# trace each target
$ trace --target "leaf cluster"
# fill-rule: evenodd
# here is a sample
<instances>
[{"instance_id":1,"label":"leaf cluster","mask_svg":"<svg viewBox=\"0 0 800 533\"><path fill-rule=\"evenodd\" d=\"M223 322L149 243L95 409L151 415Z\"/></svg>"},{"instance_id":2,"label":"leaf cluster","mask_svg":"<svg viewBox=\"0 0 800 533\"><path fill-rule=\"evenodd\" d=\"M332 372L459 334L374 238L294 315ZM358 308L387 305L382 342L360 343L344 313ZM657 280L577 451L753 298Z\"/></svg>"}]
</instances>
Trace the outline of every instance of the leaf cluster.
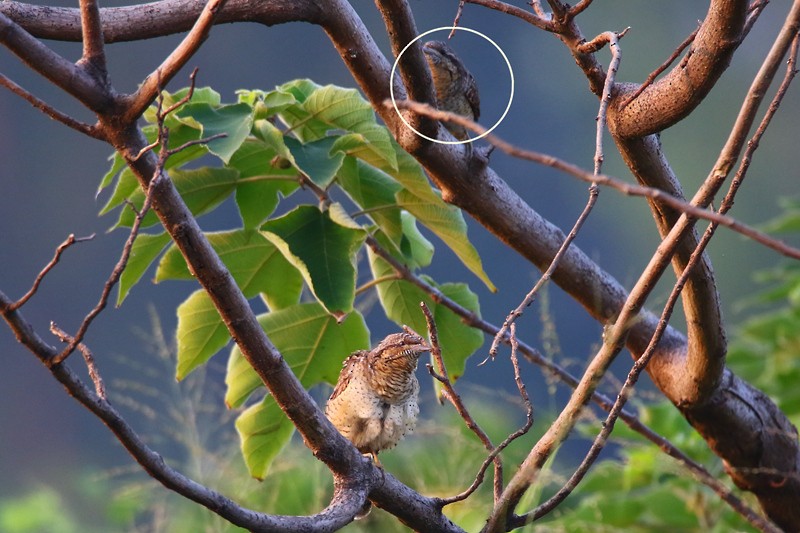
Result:
<instances>
[{"instance_id":1,"label":"leaf cluster","mask_svg":"<svg viewBox=\"0 0 800 533\"><path fill-rule=\"evenodd\" d=\"M316 84L309 80L295 80L270 91L239 91L237 103L224 104L219 94L208 88L196 89L190 101L162 119L169 133L165 141L158 137L159 123L154 107L144 115L149 124L142 128L150 143L163 142L170 150L220 134L225 136L188 145L167 159L164 168L191 211L197 217L214 211L231 198L238 212L241 226L205 234L246 297L262 301L268 310L258 317L263 328L306 388L336 381L342 361L353 351L370 347L369 331L356 298L374 286L385 315L395 323L426 331L419 303L424 300L433 311L443 333L440 342L452 375L463 374L465 361L482 343L482 336L416 286L399 277L391 265L365 245L368 238L377 241L392 257L413 271L424 268L432 262L434 246L421 232L420 225L439 238L477 277L493 290L476 251L467 238L467 226L459 210L444 203L415 160L400 148L385 128L377 123L372 109L356 90ZM263 394L263 384L236 346L229 352L225 400L229 407L246 407L236 422L250 474L263 479L272 461L293 434L293 427L268 394ZM178 307L176 377L182 379L228 345L231 337L207 293L199 288ZM119 287L119 304L155 263L155 282L193 279L180 252L160 226L154 213L147 213L141 225L151 231L138 235ZM114 186L102 214L122 206L115 227L131 227L137 209L141 209L146 196L120 156L116 155L99 188ZM466 308L478 312L478 297L463 283L438 284L425 277L431 285ZM187 96L188 88L161 97L165 109ZM356 283L368 277L360 289Z\"/></svg>"}]
</instances>

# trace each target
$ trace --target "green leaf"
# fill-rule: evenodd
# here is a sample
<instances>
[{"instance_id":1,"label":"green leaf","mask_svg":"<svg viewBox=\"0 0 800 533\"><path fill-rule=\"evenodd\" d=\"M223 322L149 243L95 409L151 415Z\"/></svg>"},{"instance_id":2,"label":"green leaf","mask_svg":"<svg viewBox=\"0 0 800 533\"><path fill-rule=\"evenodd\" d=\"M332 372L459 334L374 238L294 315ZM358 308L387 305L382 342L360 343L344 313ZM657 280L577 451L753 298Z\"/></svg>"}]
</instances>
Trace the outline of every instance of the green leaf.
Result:
<instances>
[{"instance_id":1,"label":"green leaf","mask_svg":"<svg viewBox=\"0 0 800 533\"><path fill-rule=\"evenodd\" d=\"M201 125L202 137L207 138L220 134L225 134L223 138L216 139L206 144L209 151L219 157L223 162L228 163L231 157L239 148L249 134L252 126L253 116L253 110L250 105L242 103L217 107L206 103L198 103L192 102L182 107L176 114L181 120L189 122L194 121Z\"/></svg>"},{"instance_id":2,"label":"green leaf","mask_svg":"<svg viewBox=\"0 0 800 533\"><path fill-rule=\"evenodd\" d=\"M426 331L426 323L420 307L420 302L425 302L431 310L437 325L442 354L450 376L454 380L463 374L467 358L480 348L483 343L483 333L464 324L460 317L444 306L435 302L430 296L415 285L402 279L387 279L376 285L381 304L389 318L399 325L405 324L420 332ZM437 287L443 294L462 306L479 314L478 296L471 292L466 284L444 284ZM387 262L370 251L368 256L374 279L388 278L395 272Z\"/></svg>"},{"instance_id":3,"label":"green leaf","mask_svg":"<svg viewBox=\"0 0 800 533\"><path fill-rule=\"evenodd\" d=\"M98 195L108 186L112 183L112 182L125 167L126 169L126 163L119 153L115 153L111 156L109 158L112 162L111 168L105 173L98 187L97 193Z\"/></svg>"},{"instance_id":4,"label":"green leaf","mask_svg":"<svg viewBox=\"0 0 800 533\"><path fill-rule=\"evenodd\" d=\"M298 79L283 84L276 89L277 92L285 92L291 94L299 103L303 102L320 87L319 85L309 79Z\"/></svg>"},{"instance_id":5,"label":"green leaf","mask_svg":"<svg viewBox=\"0 0 800 533\"><path fill-rule=\"evenodd\" d=\"M118 290L117 306L121 305L132 287L139 281L149 266L167 245L170 241L170 236L164 232L156 235L144 234L139 234L133 244L128 262L120 278Z\"/></svg>"},{"instance_id":6,"label":"green leaf","mask_svg":"<svg viewBox=\"0 0 800 533\"><path fill-rule=\"evenodd\" d=\"M141 189L137 179L129 168L125 168L121 173L116 187L111 197L101 211L101 215L106 213L123 203L126 198L130 198L132 193ZM169 134L168 149L175 149L190 141L196 140L200 138L199 130L173 120L169 128ZM203 144L189 146L173 154L166 160L164 168L168 170L179 167L206 154L208 150ZM157 139L157 127L150 125L142 129L149 144ZM116 160L112 169L104 178L103 183L105 184L110 174L118 164ZM159 144L152 149L157 152L161 149ZM124 161L118 156L119 161Z\"/></svg>"},{"instance_id":7,"label":"green leaf","mask_svg":"<svg viewBox=\"0 0 800 533\"><path fill-rule=\"evenodd\" d=\"M335 212L335 205L323 212L312 206L300 206L284 216L267 222L262 227L264 234L300 272L317 300L331 313L339 319L352 310L355 296L356 266L355 255L366 237L366 232L347 222Z\"/></svg>"},{"instance_id":8,"label":"green leaf","mask_svg":"<svg viewBox=\"0 0 800 533\"><path fill-rule=\"evenodd\" d=\"M302 289L302 276L283 256L274 245L256 230L235 230L230 231L206 234L207 238L230 272L246 297L250 298L260 293L264 294L271 309L276 309L297 303ZM172 246L160 261L156 275L157 282L169 279L193 279L183 257L175 246Z\"/></svg>"},{"instance_id":9,"label":"green leaf","mask_svg":"<svg viewBox=\"0 0 800 533\"><path fill-rule=\"evenodd\" d=\"M387 174L376 168L351 157L346 157L339 171L338 178L341 187L355 203L359 205L392 241L398 246L402 238L403 228L399 208L396 203L395 194L401 190L401 186Z\"/></svg>"},{"instance_id":10,"label":"green leaf","mask_svg":"<svg viewBox=\"0 0 800 533\"><path fill-rule=\"evenodd\" d=\"M382 126L373 123L370 127L362 126L358 133L351 133L340 136L331 148L332 151L341 151L348 155L356 157L375 167L387 166L393 169L397 170L397 158L394 150L389 132Z\"/></svg>"},{"instance_id":11,"label":"green leaf","mask_svg":"<svg viewBox=\"0 0 800 533\"><path fill-rule=\"evenodd\" d=\"M453 206L446 204L430 185L417 161L393 142L398 162L396 170L386 166L381 168L406 188L396 194L398 204L415 216L418 220L432 231L451 249L467 268L483 281L490 290L495 291L495 287L483 269L482 262L477 252L468 239L466 223L460 210Z\"/></svg>"},{"instance_id":12,"label":"green leaf","mask_svg":"<svg viewBox=\"0 0 800 533\"><path fill-rule=\"evenodd\" d=\"M336 128L363 133L373 128L376 123L375 115L371 106L360 94L356 89L346 89L332 85L328 85L320 88L310 94L303 104L304 108L316 118Z\"/></svg>"},{"instance_id":13,"label":"green leaf","mask_svg":"<svg viewBox=\"0 0 800 533\"><path fill-rule=\"evenodd\" d=\"M170 174L171 178L186 204L194 215L198 216L210 211L227 198L236 187L239 174L236 170L223 168L203 167L195 170L172 170ZM130 227L134 221L135 215L131 209L122 209L117 225ZM144 202L144 192L140 189L136 189L128 198L137 209L141 209ZM158 222L156 215L151 211L143 218L142 227L147 227Z\"/></svg>"},{"instance_id":14,"label":"green leaf","mask_svg":"<svg viewBox=\"0 0 800 533\"><path fill-rule=\"evenodd\" d=\"M120 205L140 188L139 183L136 177L130 169L126 167L121 172L111 196L100 211L100 215L106 214L115 208Z\"/></svg>"},{"instance_id":15,"label":"green leaf","mask_svg":"<svg viewBox=\"0 0 800 533\"><path fill-rule=\"evenodd\" d=\"M203 364L229 342L230 336L210 298L204 290L197 290L177 308L178 322L176 335L177 339L177 358L176 379L180 380L187 376L194 369Z\"/></svg>"},{"instance_id":16,"label":"green leaf","mask_svg":"<svg viewBox=\"0 0 800 533\"><path fill-rule=\"evenodd\" d=\"M257 227L274 211L278 204L281 196L288 196L299 187L296 178L296 170L292 168L280 168L272 164L276 154L274 149L262 141L254 139L248 139L232 157L228 166L240 172L236 190L236 202L245 228L249 229Z\"/></svg>"},{"instance_id":17,"label":"green leaf","mask_svg":"<svg viewBox=\"0 0 800 533\"><path fill-rule=\"evenodd\" d=\"M261 402L250 407L237 418L235 425L240 438L242 453L249 471L252 476L260 480L265 478L274 459L289 441L294 431L294 426L270 395L264 398Z\"/></svg>"},{"instance_id":18,"label":"green leaf","mask_svg":"<svg viewBox=\"0 0 800 533\"><path fill-rule=\"evenodd\" d=\"M341 152L330 155L331 147L336 139L332 137L327 137L304 144L290 137L285 137L284 142L291 152L295 166L310 178L315 184L324 189L328 187L335 177L345 157Z\"/></svg>"},{"instance_id":19,"label":"green leaf","mask_svg":"<svg viewBox=\"0 0 800 533\"><path fill-rule=\"evenodd\" d=\"M344 360L351 352L369 347L369 333L363 318L357 311L351 314L340 324L317 303L305 303L260 315L258 319L262 327L303 385L309 388L322 382L335 383ZM231 407L241 406L255 389L262 387L263 383L235 345L230 354L225 381L227 386L225 401Z\"/></svg>"},{"instance_id":20,"label":"green leaf","mask_svg":"<svg viewBox=\"0 0 800 533\"><path fill-rule=\"evenodd\" d=\"M412 194L405 189L397 193L398 204L412 214L435 234L451 249L467 268L475 274L492 292L497 290L483 269L481 258L467 237L467 227L460 210L443 202L437 196L437 201L426 200Z\"/></svg>"},{"instance_id":21,"label":"green leaf","mask_svg":"<svg viewBox=\"0 0 800 533\"><path fill-rule=\"evenodd\" d=\"M404 210L401 214L403 233L403 239L401 245L401 249L404 255L407 259L407 263L413 268L424 267L430 265L434 251L434 247L419 231L416 224L416 219Z\"/></svg>"}]
</instances>

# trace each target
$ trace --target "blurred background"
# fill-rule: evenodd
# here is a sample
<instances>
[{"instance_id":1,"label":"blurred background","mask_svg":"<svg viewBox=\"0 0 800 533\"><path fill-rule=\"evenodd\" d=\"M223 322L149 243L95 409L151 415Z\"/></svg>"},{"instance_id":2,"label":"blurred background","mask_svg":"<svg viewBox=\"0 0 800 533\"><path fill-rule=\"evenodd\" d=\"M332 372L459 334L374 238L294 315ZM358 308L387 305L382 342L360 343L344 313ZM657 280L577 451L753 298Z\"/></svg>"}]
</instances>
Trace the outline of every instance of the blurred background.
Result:
<instances>
[{"instance_id":1,"label":"blurred background","mask_svg":"<svg viewBox=\"0 0 800 533\"><path fill-rule=\"evenodd\" d=\"M44 338L51 321L72 332L97 301L127 235L124 231L107 232L116 217L96 215L108 196L95 197L100 179L109 167L110 148L54 122L5 89L0 92L0 289L14 299L24 294L56 248L70 234L96 237L69 249L22 312ZM0 327L0 501L23 511L25 506L54 508L85 528L108 528L108 517L96 508L97 499L121 477L130 486L152 487L104 426L69 397L36 358L19 345L6 327ZM190 445L213 442L213 449L235 451L233 417L221 406L220 381L226 356L216 355L204 376L176 385L170 360L176 306L197 287L192 283L144 283L136 286L121 308L104 311L85 337L109 388L111 399L157 449L178 465L197 459L190 471L221 477L213 463L201 461L187 451ZM468 5L460 24L486 34L503 49L513 68L516 84L511 110L494 133L520 146L551 154L591 170L598 103L564 46L557 39L508 16ZM237 89L270 89L291 79L307 77L320 84L355 85L324 33L317 27L302 23L267 27L251 24L216 26L200 52L168 88L173 91L185 85L192 68L199 67L198 86L211 86L231 103ZM784 6L777 2L767 9L713 92L689 119L661 134L665 152L687 191L692 191L708 175L749 86L784 18ZM632 27L621 42L622 60L617 81L640 82L669 55L705 15L705 3L608 0L589 9L578 19L585 36ZM576 243L628 288L632 285L659 241L644 200L602 189L598 204ZM779 200L798 194L796 153L800 103L794 86L756 156L732 215L755 226L769 220L781 210ZM498 325L534 283L539 273L470 219L470 236L499 292L491 294L441 245L427 273L437 280L467 282L479 294L483 317ZM519 324L523 338L576 370L593 353L602 328L552 285L544 301L531 308ZM516 161L496 151L490 163L541 215L568 231L587 200L587 185L548 169ZM723 228L709 247L729 328L746 318L740 302L763 288L753 282L754 272L782 263L778 255ZM479 81L484 125L497 122L509 99L510 85L507 68L494 46L474 35L459 31L451 43ZM107 50L112 83L119 92L130 92L183 37L178 35L142 42L110 45ZM470 359L461 388L471 395L514 404L513 376L506 358L478 369L483 353ZM91 115L4 49L0 51L0 72L64 112L91 123ZM419 32L452 24L457 1L411 0ZM538 410L556 409L563 403L565 390L553 396L538 370L525 365L525 376ZM192 436L171 434L163 417L184 401L195 406L197 417L208 416L206 426L183 420ZM371 1L351 1L387 57L390 50L378 12ZM204 230L231 228L239 223L231 205L200 221ZM607 137L605 173L631 180ZM377 308L366 317L375 340L391 329ZM47 43L72 61L80 58L79 44ZM670 274L651 300L651 310L664 301L673 278ZM614 367L624 376L631 360L621 356ZM226 466L241 470L238 457L228 453ZM428 381L423 381L423 395L430 401L434 395ZM432 406L422 419L446 416ZM523 412L497 424L517 425ZM74 357L69 365L83 373L82 364ZM607 49L597 55L607 66ZM128 4L110 0L103 7ZM430 37L446 39L446 31Z\"/></svg>"}]
</instances>

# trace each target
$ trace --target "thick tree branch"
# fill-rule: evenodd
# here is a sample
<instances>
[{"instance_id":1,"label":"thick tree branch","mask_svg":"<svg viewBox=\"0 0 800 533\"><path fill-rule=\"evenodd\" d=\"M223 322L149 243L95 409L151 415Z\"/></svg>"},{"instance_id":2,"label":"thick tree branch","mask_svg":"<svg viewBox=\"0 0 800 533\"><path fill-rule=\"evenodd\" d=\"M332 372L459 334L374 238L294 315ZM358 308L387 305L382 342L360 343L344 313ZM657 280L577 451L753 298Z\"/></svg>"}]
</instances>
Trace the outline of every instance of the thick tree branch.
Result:
<instances>
[{"instance_id":1,"label":"thick tree branch","mask_svg":"<svg viewBox=\"0 0 800 533\"><path fill-rule=\"evenodd\" d=\"M2 13L5 2L0 2L0 42L13 52L31 68L49 80L55 85L74 97L94 112L108 111L114 100L100 83L82 68L65 59L47 47L20 26Z\"/></svg>"},{"instance_id":2,"label":"thick tree branch","mask_svg":"<svg viewBox=\"0 0 800 533\"><path fill-rule=\"evenodd\" d=\"M729 65L734 52L741 42L748 6L748 0L712 0L708 13L700 27L689 51L682 61L662 78L649 86L617 113L609 123L612 132L619 138L633 137L637 138L662 131L680 121L695 109L703 100Z\"/></svg>"}]
</instances>

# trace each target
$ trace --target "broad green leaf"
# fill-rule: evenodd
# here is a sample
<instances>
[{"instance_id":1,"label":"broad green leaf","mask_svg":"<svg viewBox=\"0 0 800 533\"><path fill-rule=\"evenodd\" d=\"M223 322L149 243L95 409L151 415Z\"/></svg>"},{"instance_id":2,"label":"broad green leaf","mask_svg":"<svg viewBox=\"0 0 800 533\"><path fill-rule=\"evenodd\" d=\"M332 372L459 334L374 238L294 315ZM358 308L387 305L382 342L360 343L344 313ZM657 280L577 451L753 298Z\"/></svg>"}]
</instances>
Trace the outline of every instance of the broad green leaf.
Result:
<instances>
[{"instance_id":1,"label":"broad green leaf","mask_svg":"<svg viewBox=\"0 0 800 533\"><path fill-rule=\"evenodd\" d=\"M304 387L309 388L322 382L335 383L343 361L351 352L369 347L369 333L363 318L357 311L350 314L342 323L338 323L323 307L316 303L305 303L260 315L258 319L270 339L290 366ZM238 346L234 346L230 354L225 381L227 386L225 401L228 406L235 407L241 406L254 390L262 386L262 382L250 365L243 357Z\"/></svg>"},{"instance_id":2,"label":"broad green leaf","mask_svg":"<svg viewBox=\"0 0 800 533\"><path fill-rule=\"evenodd\" d=\"M364 211L397 246L401 241L403 230L399 207L397 206L395 194L401 190L401 186L384 172L352 157L346 157L339 171L338 176L338 182L341 187L355 203L359 205Z\"/></svg>"},{"instance_id":3,"label":"broad green leaf","mask_svg":"<svg viewBox=\"0 0 800 533\"><path fill-rule=\"evenodd\" d=\"M459 316L443 305L435 302L430 296L415 285L402 279L388 279L376 285L381 304L388 317L399 325L405 324L420 332L426 332L426 323L420 307L420 302L425 302L432 312L437 325L442 354L450 376L454 380L463 374L467 358L480 348L483 343L483 333L464 324ZM478 297L464 284L444 284L436 287L446 296L462 306L474 312L479 313ZM395 271L386 261L369 251L369 259L374 279L389 278Z\"/></svg>"},{"instance_id":4,"label":"broad green leaf","mask_svg":"<svg viewBox=\"0 0 800 533\"><path fill-rule=\"evenodd\" d=\"M397 170L397 157L391 141L391 136L385 128L373 123L370 127L362 127L358 133L351 133L340 136L331 148L332 151L342 151L348 155L356 157L375 167L389 166L387 167Z\"/></svg>"},{"instance_id":5,"label":"broad green leaf","mask_svg":"<svg viewBox=\"0 0 800 533\"><path fill-rule=\"evenodd\" d=\"M290 137L285 137L284 142L293 155L293 161L296 167L309 177L315 184L324 189L328 187L335 177L344 159L344 155L340 152L330 156L330 150L336 139L332 137L327 137L304 144Z\"/></svg>"},{"instance_id":6,"label":"broad green leaf","mask_svg":"<svg viewBox=\"0 0 800 533\"><path fill-rule=\"evenodd\" d=\"M355 294L356 270L355 255L366 237L366 232L347 225L340 217L331 217L331 208L323 212L312 206L300 206L282 217L269 221L262 226L264 234L302 274L307 284L317 299L330 313L339 318L352 311Z\"/></svg>"},{"instance_id":7,"label":"broad green leaf","mask_svg":"<svg viewBox=\"0 0 800 533\"><path fill-rule=\"evenodd\" d=\"M304 109L318 119L338 129L363 133L372 129L376 123L375 115L372 108L356 89L346 89L332 85L328 85L319 88L307 97L303 105Z\"/></svg>"},{"instance_id":8,"label":"broad green leaf","mask_svg":"<svg viewBox=\"0 0 800 533\"><path fill-rule=\"evenodd\" d=\"M126 167L121 171L112 195L100 211L99 215L104 215L123 203L128 198L138 190L140 190L139 182L131 169Z\"/></svg>"},{"instance_id":9,"label":"broad green leaf","mask_svg":"<svg viewBox=\"0 0 800 533\"><path fill-rule=\"evenodd\" d=\"M434 251L434 247L419 231L416 224L416 219L406 211L402 211L401 216L403 232L403 239L401 243L401 249L404 255L407 259L407 263L413 268L424 267L430 265Z\"/></svg>"},{"instance_id":10,"label":"broad green leaf","mask_svg":"<svg viewBox=\"0 0 800 533\"><path fill-rule=\"evenodd\" d=\"M320 87L319 85L309 79L297 79L286 83L276 88L277 92L285 92L293 95L296 100L301 103L303 102Z\"/></svg>"},{"instance_id":11,"label":"broad green leaf","mask_svg":"<svg viewBox=\"0 0 800 533\"><path fill-rule=\"evenodd\" d=\"M172 170L170 174L171 178L186 204L195 216L201 215L211 210L227 198L236 187L239 174L235 170L223 168L203 167L195 170ZM135 216L131 209L122 209L117 226L131 226ZM132 204L139 210L143 204L144 200L144 193L138 188L128 197ZM159 220L151 210L144 219L141 227L146 227L154 224Z\"/></svg>"},{"instance_id":12,"label":"broad green leaf","mask_svg":"<svg viewBox=\"0 0 800 533\"><path fill-rule=\"evenodd\" d=\"M320 87L312 81L300 79L287 83L277 88L278 92L286 92L292 95L297 100L297 104L287 106L281 109L277 116L289 127L294 135L303 142L308 142L319 139L325 136L327 132L331 128L329 124L317 118L310 112L306 110L303 102Z\"/></svg>"},{"instance_id":13,"label":"broad green leaf","mask_svg":"<svg viewBox=\"0 0 800 533\"><path fill-rule=\"evenodd\" d=\"M196 103L192 102L182 107L176 114L181 119L188 122L194 121L202 126L202 138L208 138L223 133L225 137L213 140L206 144L209 151L219 157L223 162L228 163L232 155L241 145L250 133L253 119L253 111L251 106L243 103L217 107L204 103Z\"/></svg>"},{"instance_id":14,"label":"broad green leaf","mask_svg":"<svg viewBox=\"0 0 800 533\"><path fill-rule=\"evenodd\" d=\"M294 431L294 426L279 407L272 396L268 395L260 402L250 407L240 414L236 421L235 425L240 438L242 454L251 476L260 480L267 476L271 463L289 441Z\"/></svg>"},{"instance_id":15,"label":"broad green leaf","mask_svg":"<svg viewBox=\"0 0 800 533\"><path fill-rule=\"evenodd\" d=\"M267 240L256 230L236 230L216 233L206 233L207 238L222 260L246 297L251 298L260 293L264 294L271 309L277 309L297 303L302 289L302 278L298 271L288 262L272 243ZM193 279L183 258L176 246L172 246L162 258L157 269L156 281L160 282L167 279Z\"/></svg>"},{"instance_id":16,"label":"broad green leaf","mask_svg":"<svg viewBox=\"0 0 800 533\"><path fill-rule=\"evenodd\" d=\"M239 177L236 190L236 201L245 229L254 228L261 224L274 210L278 204L281 196L288 196L299 187L296 178L296 171L292 168L280 168L272 163L276 154L275 150L262 141L255 139L248 139L231 158L229 167L239 171Z\"/></svg>"},{"instance_id":17,"label":"broad green leaf","mask_svg":"<svg viewBox=\"0 0 800 533\"><path fill-rule=\"evenodd\" d=\"M464 265L478 277L492 292L497 290L483 269L481 258L467 237L467 227L460 210L443 202L437 196L437 201L428 201L412 194L405 189L397 193L398 204L412 214L435 234L457 255Z\"/></svg>"},{"instance_id":18,"label":"broad green leaf","mask_svg":"<svg viewBox=\"0 0 800 533\"><path fill-rule=\"evenodd\" d=\"M166 233L161 233L156 235L144 234L139 234L133 244L128 262L120 278L118 291L117 306L121 305L132 287L140 280L146 270L159 254L160 254L170 241L170 236Z\"/></svg>"},{"instance_id":19,"label":"broad green leaf","mask_svg":"<svg viewBox=\"0 0 800 533\"><path fill-rule=\"evenodd\" d=\"M446 204L430 185L419 164L395 143L393 143L397 158L397 170L386 166L381 168L406 188L396 194L398 204L415 216L418 220L432 231L457 255L464 265L486 284L491 291L497 290L483 269L482 262L477 252L468 239L466 223L460 210L453 206Z\"/></svg>"},{"instance_id":20,"label":"broad green leaf","mask_svg":"<svg viewBox=\"0 0 800 533\"><path fill-rule=\"evenodd\" d=\"M180 380L187 376L194 369L203 364L229 342L230 336L216 309L207 293L202 289L196 291L177 308L178 322L176 335L177 339L177 358L176 379Z\"/></svg>"}]
</instances>

